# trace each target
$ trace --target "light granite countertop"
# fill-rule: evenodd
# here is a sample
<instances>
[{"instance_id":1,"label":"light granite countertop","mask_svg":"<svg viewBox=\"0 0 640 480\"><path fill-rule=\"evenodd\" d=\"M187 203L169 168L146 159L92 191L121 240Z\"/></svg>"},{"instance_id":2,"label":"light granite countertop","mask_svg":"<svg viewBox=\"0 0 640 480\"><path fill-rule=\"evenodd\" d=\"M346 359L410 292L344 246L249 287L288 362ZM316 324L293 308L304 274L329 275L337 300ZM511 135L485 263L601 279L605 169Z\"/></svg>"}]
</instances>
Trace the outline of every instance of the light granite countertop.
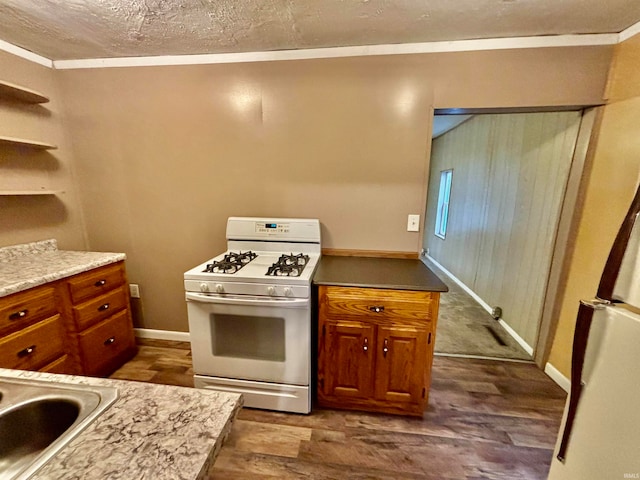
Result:
<instances>
[{"instance_id":1,"label":"light granite countertop","mask_svg":"<svg viewBox=\"0 0 640 480\"><path fill-rule=\"evenodd\" d=\"M205 479L242 404L242 395L190 388L97 378L0 369L0 376L55 382L117 387L119 399L60 451L31 478L34 480L89 480L120 479L186 480Z\"/></svg>"},{"instance_id":2,"label":"light granite countertop","mask_svg":"<svg viewBox=\"0 0 640 480\"><path fill-rule=\"evenodd\" d=\"M0 248L0 297L2 297L53 281L87 271L98 267L124 260L127 256L123 253L72 251L58 250L56 240L51 239L42 241Z\"/></svg>"}]
</instances>

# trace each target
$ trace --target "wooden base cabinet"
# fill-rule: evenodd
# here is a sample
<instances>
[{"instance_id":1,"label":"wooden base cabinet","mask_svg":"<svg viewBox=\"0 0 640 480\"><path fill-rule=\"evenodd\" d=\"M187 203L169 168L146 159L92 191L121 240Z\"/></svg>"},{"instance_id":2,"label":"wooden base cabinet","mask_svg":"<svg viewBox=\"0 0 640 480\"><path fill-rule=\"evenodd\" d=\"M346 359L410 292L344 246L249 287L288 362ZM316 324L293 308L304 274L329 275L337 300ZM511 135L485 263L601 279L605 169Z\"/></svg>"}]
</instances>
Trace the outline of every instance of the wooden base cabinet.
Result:
<instances>
[{"instance_id":1,"label":"wooden base cabinet","mask_svg":"<svg viewBox=\"0 0 640 480\"><path fill-rule=\"evenodd\" d=\"M0 298L0 368L37 370L54 373L79 374L94 376L106 376L135 355L136 351L124 262L118 262Z\"/></svg>"},{"instance_id":2,"label":"wooden base cabinet","mask_svg":"<svg viewBox=\"0 0 640 480\"><path fill-rule=\"evenodd\" d=\"M55 365L65 364L68 359L66 352L70 347L65 332L63 319L61 314L62 310L56 300L56 289L49 285L43 285L21 292L0 298L0 367L11 369L40 370L47 371ZM68 373L78 373L74 370Z\"/></svg>"},{"instance_id":3,"label":"wooden base cabinet","mask_svg":"<svg viewBox=\"0 0 640 480\"><path fill-rule=\"evenodd\" d=\"M67 309L67 330L72 337L77 348L75 354L81 366L82 374L92 376L107 376L136 354L136 347L131 316L129 295L123 261L81 273L63 281L63 295Z\"/></svg>"},{"instance_id":4,"label":"wooden base cabinet","mask_svg":"<svg viewBox=\"0 0 640 480\"><path fill-rule=\"evenodd\" d=\"M439 299L439 293L395 290L345 287L319 286L319 317L318 402L319 406L381 412L406 415L421 416L428 402L428 394Z\"/></svg>"}]
</instances>

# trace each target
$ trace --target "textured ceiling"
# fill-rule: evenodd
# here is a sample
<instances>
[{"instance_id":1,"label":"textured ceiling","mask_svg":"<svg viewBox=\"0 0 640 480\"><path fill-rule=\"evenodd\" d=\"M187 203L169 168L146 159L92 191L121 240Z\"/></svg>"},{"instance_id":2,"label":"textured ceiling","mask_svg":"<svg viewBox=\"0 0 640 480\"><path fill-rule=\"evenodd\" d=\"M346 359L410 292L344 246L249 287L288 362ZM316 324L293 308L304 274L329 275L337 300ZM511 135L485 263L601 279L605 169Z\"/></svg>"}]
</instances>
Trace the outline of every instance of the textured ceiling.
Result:
<instances>
[{"instance_id":1,"label":"textured ceiling","mask_svg":"<svg viewBox=\"0 0 640 480\"><path fill-rule=\"evenodd\" d=\"M0 39L53 60L259 51L452 40L564 34L617 33L640 20L640 1L634 0L271 0L0 0Z\"/></svg>"}]
</instances>

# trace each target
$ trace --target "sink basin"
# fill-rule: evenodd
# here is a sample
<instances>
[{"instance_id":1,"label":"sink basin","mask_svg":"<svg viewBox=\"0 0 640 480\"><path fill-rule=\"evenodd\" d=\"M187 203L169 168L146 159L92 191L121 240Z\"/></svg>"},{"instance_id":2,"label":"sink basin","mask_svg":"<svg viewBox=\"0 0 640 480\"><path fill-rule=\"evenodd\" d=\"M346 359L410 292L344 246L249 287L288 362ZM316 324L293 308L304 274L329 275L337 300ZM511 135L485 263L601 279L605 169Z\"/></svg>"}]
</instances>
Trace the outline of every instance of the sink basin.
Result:
<instances>
[{"instance_id":1,"label":"sink basin","mask_svg":"<svg viewBox=\"0 0 640 480\"><path fill-rule=\"evenodd\" d=\"M117 392L116 388L28 380L0 377L0 480L20 480L28 478L41 467L116 400Z\"/></svg>"}]
</instances>

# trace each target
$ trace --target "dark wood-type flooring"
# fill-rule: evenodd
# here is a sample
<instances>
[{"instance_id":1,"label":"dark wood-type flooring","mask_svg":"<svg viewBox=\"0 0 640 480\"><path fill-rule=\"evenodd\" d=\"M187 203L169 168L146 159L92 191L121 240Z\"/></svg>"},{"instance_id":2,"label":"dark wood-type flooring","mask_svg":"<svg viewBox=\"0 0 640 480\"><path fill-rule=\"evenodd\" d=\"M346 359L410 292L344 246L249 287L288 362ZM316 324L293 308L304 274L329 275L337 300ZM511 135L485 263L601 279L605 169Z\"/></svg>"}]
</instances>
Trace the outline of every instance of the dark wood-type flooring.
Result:
<instances>
[{"instance_id":1,"label":"dark wood-type flooring","mask_svg":"<svg viewBox=\"0 0 640 480\"><path fill-rule=\"evenodd\" d=\"M418 480L541 480L546 479L565 401L565 393L533 364L447 357L435 357L429 405L423 419L345 411L316 409L309 415L288 414L244 408L241 412L210 474L210 480L254 479L259 480L291 479ZM111 376L116 378L186 386L193 386L189 343L142 340L138 355Z\"/></svg>"}]
</instances>

